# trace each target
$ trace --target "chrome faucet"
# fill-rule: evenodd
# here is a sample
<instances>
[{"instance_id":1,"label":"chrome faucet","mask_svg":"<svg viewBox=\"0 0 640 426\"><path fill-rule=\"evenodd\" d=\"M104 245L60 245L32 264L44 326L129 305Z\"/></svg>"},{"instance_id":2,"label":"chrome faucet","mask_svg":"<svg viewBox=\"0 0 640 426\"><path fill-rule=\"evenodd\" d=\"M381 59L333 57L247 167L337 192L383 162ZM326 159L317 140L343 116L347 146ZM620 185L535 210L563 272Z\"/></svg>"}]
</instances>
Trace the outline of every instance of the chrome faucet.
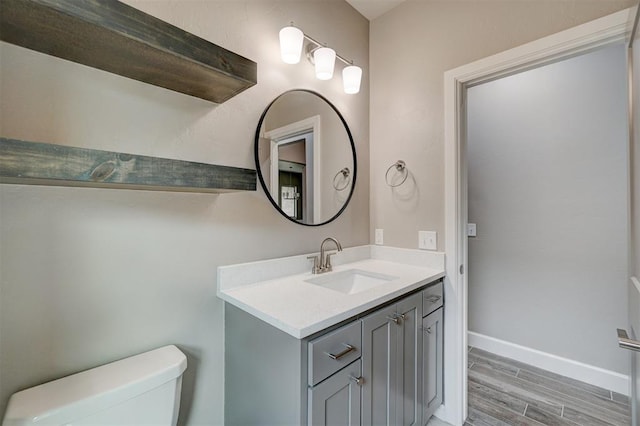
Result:
<instances>
[{"instance_id":1,"label":"chrome faucet","mask_svg":"<svg viewBox=\"0 0 640 426\"><path fill-rule=\"evenodd\" d=\"M313 259L314 263L312 270L312 274L317 274L332 271L332 267L330 257L338 252L342 251L342 247L339 241L332 237L328 237L323 240L321 244L321 249L320 254L318 260L318 256L309 256L308 259ZM337 251L331 252L325 252L325 244L328 242L332 242L335 244Z\"/></svg>"}]
</instances>

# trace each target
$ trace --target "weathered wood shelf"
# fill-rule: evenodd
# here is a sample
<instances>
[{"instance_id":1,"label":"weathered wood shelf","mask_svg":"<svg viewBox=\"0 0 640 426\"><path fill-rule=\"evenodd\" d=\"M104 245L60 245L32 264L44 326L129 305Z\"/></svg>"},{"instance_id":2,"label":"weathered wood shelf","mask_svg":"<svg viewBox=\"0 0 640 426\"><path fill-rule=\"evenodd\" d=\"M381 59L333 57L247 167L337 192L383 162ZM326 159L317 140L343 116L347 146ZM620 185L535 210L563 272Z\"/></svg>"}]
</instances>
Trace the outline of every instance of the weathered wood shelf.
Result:
<instances>
[{"instance_id":1,"label":"weathered wood shelf","mask_svg":"<svg viewBox=\"0 0 640 426\"><path fill-rule=\"evenodd\" d=\"M129 189L181 192L198 192L215 193L237 191L256 191L256 174L255 170L160 158L34 142L30 142L0 137L0 183Z\"/></svg>"},{"instance_id":2,"label":"weathered wood shelf","mask_svg":"<svg viewBox=\"0 0 640 426\"><path fill-rule=\"evenodd\" d=\"M257 83L257 64L252 61L125 4L115 0L1 0L0 5L0 40L61 58L217 103L222 103Z\"/></svg>"}]
</instances>

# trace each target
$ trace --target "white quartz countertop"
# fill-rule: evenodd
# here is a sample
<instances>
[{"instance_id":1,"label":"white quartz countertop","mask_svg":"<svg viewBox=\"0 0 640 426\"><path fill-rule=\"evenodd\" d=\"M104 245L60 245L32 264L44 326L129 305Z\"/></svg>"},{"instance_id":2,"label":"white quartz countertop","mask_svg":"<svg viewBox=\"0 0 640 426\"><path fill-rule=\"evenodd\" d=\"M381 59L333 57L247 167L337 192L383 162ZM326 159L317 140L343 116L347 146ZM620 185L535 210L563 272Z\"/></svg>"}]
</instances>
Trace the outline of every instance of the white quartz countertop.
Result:
<instances>
[{"instance_id":1,"label":"white quartz countertop","mask_svg":"<svg viewBox=\"0 0 640 426\"><path fill-rule=\"evenodd\" d=\"M344 257L354 260L333 267L333 271L316 275L310 273L310 264L302 262L309 271L270 278L266 271L273 267L286 270L282 262L286 262L300 264L299 256L278 260L258 262L222 268L224 272L218 271L218 296L224 300L264 321L296 338L301 339L425 285L444 276L444 258L440 253L440 258L422 262L420 258L423 253L408 253L417 251L402 249L391 249L390 256L382 256L387 250L370 246L351 249ZM394 278L379 286L353 294L347 294L304 281L316 277L325 277L350 269L356 269L390 276ZM240 281L230 285L226 284L241 275ZM402 250L406 250L406 256L402 256ZM252 281L251 276L260 277ZM370 256L365 253L365 247L368 252Z\"/></svg>"}]
</instances>

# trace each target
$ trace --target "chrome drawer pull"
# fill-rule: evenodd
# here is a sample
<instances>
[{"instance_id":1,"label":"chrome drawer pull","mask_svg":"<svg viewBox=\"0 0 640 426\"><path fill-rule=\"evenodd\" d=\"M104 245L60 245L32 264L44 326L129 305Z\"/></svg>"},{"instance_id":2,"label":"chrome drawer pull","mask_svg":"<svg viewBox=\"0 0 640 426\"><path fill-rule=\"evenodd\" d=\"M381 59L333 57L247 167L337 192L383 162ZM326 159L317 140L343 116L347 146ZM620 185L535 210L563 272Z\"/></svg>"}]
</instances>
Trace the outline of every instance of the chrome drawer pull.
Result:
<instances>
[{"instance_id":1,"label":"chrome drawer pull","mask_svg":"<svg viewBox=\"0 0 640 426\"><path fill-rule=\"evenodd\" d=\"M334 360L338 360L353 351L354 351L358 350L353 346L348 344L343 344L347 347L343 351L337 354L327 353L327 354L330 358Z\"/></svg>"},{"instance_id":2,"label":"chrome drawer pull","mask_svg":"<svg viewBox=\"0 0 640 426\"><path fill-rule=\"evenodd\" d=\"M438 302L442 297L443 296L435 295L430 295L432 296L428 296L426 299L428 302L433 303Z\"/></svg>"},{"instance_id":3,"label":"chrome drawer pull","mask_svg":"<svg viewBox=\"0 0 640 426\"><path fill-rule=\"evenodd\" d=\"M356 385L361 386L364 384L364 379L362 376L358 377L356 377L352 375L352 376L348 377L350 378L350 380L354 381Z\"/></svg>"},{"instance_id":4,"label":"chrome drawer pull","mask_svg":"<svg viewBox=\"0 0 640 426\"><path fill-rule=\"evenodd\" d=\"M619 347L635 351L640 351L640 341L630 339L626 331L627 330L617 329Z\"/></svg>"}]
</instances>

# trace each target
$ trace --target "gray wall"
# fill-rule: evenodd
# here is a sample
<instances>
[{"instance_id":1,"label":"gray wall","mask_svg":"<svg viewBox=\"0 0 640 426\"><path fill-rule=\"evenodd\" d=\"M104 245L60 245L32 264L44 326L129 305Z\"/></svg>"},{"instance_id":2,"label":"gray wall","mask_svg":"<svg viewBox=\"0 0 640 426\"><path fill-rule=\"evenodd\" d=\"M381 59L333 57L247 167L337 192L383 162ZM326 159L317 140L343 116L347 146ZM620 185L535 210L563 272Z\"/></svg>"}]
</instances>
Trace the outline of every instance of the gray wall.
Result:
<instances>
[{"instance_id":1,"label":"gray wall","mask_svg":"<svg viewBox=\"0 0 640 426\"><path fill-rule=\"evenodd\" d=\"M478 237L469 239L469 330L610 370L628 374L627 355L616 347L615 328L626 323L627 243L627 101L625 47L618 45L468 89L468 152L469 222L477 223Z\"/></svg>"},{"instance_id":2,"label":"gray wall","mask_svg":"<svg viewBox=\"0 0 640 426\"><path fill-rule=\"evenodd\" d=\"M176 344L187 354L189 365L183 385L181 422L199 426L223 423L223 303L215 297L216 266L315 251L325 236L336 235L346 247L367 244L369 220L368 159L369 88L368 83L368 22L344 1L127 1L135 7L258 62L258 84L221 105L214 104L6 44L0 42L0 135L7 137L252 168L254 131L263 108L281 92L298 86L321 92L342 111L354 134L362 174L349 207L340 218L323 228L304 227L290 222L273 209L263 191L215 195L76 188L0 185L0 416L11 393L71 373L167 344ZM365 69L360 95L344 95L339 75L331 81L316 81L312 66L304 61L297 65L285 65L279 58L278 31L292 20L316 39L322 40Z\"/></svg>"},{"instance_id":3,"label":"gray wall","mask_svg":"<svg viewBox=\"0 0 640 426\"><path fill-rule=\"evenodd\" d=\"M370 241L376 228L384 228L385 244L397 247L418 248L418 230L438 230L438 248L444 250L444 187L443 72L454 68L637 4L636 0L565 0L561 1L513 0L409 0L371 22L371 214ZM384 172L397 159L405 160L416 181L400 188L404 193L394 192L384 182Z\"/></svg>"}]
</instances>

